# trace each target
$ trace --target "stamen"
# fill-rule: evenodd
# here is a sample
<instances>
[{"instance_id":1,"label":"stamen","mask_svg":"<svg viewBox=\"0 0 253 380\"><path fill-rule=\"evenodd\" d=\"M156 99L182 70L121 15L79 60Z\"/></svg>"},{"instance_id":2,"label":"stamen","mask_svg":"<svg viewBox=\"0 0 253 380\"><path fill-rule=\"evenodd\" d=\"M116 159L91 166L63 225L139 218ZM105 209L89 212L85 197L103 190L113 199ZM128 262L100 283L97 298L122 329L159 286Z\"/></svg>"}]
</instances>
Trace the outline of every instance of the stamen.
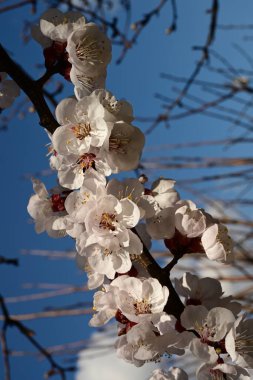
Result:
<instances>
[{"instance_id":1,"label":"stamen","mask_svg":"<svg viewBox=\"0 0 253 380\"><path fill-rule=\"evenodd\" d=\"M90 123L78 123L78 124L71 127L71 129L77 139L82 140L86 137L90 135L91 130L91 126Z\"/></svg>"},{"instance_id":2,"label":"stamen","mask_svg":"<svg viewBox=\"0 0 253 380\"><path fill-rule=\"evenodd\" d=\"M107 229L113 231L115 231L116 227L115 227L114 223L117 222L115 214L106 213L102 213L99 225L99 227L103 229Z\"/></svg>"},{"instance_id":3,"label":"stamen","mask_svg":"<svg viewBox=\"0 0 253 380\"><path fill-rule=\"evenodd\" d=\"M94 40L89 37L84 37L83 40L76 45L76 54L78 58L82 61L87 60L85 61L89 61L93 63L103 63L103 57L105 48L104 47L104 41L98 41Z\"/></svg>"},{"instance_id":4,"label":"stamen","mask_svg":"<svg viewBox=\"0 0 253 380\"><path fill-rule=\"evenodd\" d=\"M95 161L96 155L92 153L87 153L79 157L79 158L76 163L81 169L82 170L84 171L92 167L95 168Z\"/></svg>"},{"instance_id":5,"label":"stamen","mask_svg":"<svg viewBox=\"0 0 253 380\"><path fill-rule=\"evenodd\" d=\"M135 315L143 314L147 314L151 313L151 306L148 302L148 301L144 299L140 301L137 301L134 303L134 307L136 311L135 310Z\"/></svg>"}]
</instances>

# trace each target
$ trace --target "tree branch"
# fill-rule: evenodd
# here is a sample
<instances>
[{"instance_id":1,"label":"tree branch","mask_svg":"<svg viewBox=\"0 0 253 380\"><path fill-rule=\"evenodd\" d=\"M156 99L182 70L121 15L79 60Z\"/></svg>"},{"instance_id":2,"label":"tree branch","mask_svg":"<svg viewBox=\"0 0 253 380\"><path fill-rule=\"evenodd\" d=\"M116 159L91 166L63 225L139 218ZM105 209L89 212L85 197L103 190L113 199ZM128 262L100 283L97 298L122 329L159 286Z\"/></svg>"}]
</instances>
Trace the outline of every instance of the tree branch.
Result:
<instances>
[{"instance_id":1,"label":"tree branch","mask_svg":"<svg viewBox=\"0 0 253 380\"><path fill-rule=\"evenodd\" d=\"M5 258L4 256L0 256L0 264L7 264L17 266L19 265L19 263L18 259L14 258Z\"/></svg>"},{"instance_id":2,"label":"tree branch","mask_svg":"<svg viewBox=\"0 0 253 380\"><path fill-rule=\"evenodd\" d=\"M55 119L46 102L43 95L43 91L41 87L41 83L34 80L11 58L0 43L0 71L6 72L17 84L24 92L32 102L37 112L40 119L40 125L46 129L51 133L53 133L59 125Z\"/></svg>"},{"instance_id":3,"label":"tree branch","mask_svg":"<svg viewBox=\"0 0 253 380\"><path fill-rule=\"evenodd\" d=\"M169 290L169 297L166 305L164 309L168 314L173 314L178 320L184 309L184 306L173 286L168 273L162 269L152 256L148 249L145 245L135 229L132 231L139 237L142 242L143 246L143 252L140 257L140 262L143 267L147 270L150 275L158 280L162 286L167 286Z\"/></svg>"},{"instance_id":4,"label":"tree branch","mask_svg":"<svg viewBox=\"0 0 253 380\"><path fill-rule=\"evenodd\" d=\"M62 367L55 361L50 353L33 337L34 333L33 331L29 329L25 326L19 321L12 318L9 313L4 301L4 299L0 294L0 307L2 311L4 319L4 325L2 331L6 332L7 328L14 326L19 330L21 334L23 334L38 351L47 359L51 366L51 369L46 373L47 378L55 374L58 374L62 380L66 380L66 373L69 372L75 371L75 367ZM2 347L6 349L7 346L6 339L2 343ZM7 360L8 362L8 355L6 359L6 352L5 355L5 362L8 366ZM6 380L10 380L10 377L5 377ZM6 371L10 368L6 367ZM8 371L7 374L8 376Z\"/></svg>"}]
</instances>

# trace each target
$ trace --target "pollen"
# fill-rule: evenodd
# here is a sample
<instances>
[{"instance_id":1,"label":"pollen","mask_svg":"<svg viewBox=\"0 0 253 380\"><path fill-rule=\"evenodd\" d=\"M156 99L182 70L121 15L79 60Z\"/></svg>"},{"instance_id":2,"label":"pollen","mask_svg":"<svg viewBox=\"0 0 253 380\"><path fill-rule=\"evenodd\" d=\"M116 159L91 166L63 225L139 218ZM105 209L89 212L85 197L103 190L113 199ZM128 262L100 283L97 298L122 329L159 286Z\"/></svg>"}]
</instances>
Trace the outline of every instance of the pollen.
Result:
<instances>
[{"instance_id":1,"label":"pollen","mask_svg":"<svg viewBox=\"0 0 253 380\"><path fill-rule=\"evenodd\" d=\"M76 164L79 165L80 169L82 169L84 171L92 167L95 167L95 161L96 155L92 153L88 153L83 155L77 160Z\"/></svg>"},{"instance_id":2,"label":"pollen","mask_svg":"<svg viewBox=\"0 0 253 380\"><path fill-rule=\"evenodd\" d=\"M99 227L105 230L107 229L108 230L115 231L115 225L114 225L117 220L116 219L116 215L114 214L106 213L102 213L99 225Z\"/></svg>"},{"instance_id":3,"label":"pollen","mask_svg":"<svg viewBox=\"0 0 253 380\"><path fill-rule=\"evenodd\" d=\"M145 299L144 299L140 301L136 301L134 304L135 311L135 315L143 314L147 314L151 313L151 306L147 300Z\"/></svg>"},{"instance_id":4,"label":"pollen","mask_svg":"<svg viewBox=\"0 0 253 380\"><path fill-rule=\"evenodd\" d=\"M70 128L77 139L82 140L86 138L88 136L90 136L91 128L91 127L90 123L79 123Z\"/></svg>"}]
</instances>

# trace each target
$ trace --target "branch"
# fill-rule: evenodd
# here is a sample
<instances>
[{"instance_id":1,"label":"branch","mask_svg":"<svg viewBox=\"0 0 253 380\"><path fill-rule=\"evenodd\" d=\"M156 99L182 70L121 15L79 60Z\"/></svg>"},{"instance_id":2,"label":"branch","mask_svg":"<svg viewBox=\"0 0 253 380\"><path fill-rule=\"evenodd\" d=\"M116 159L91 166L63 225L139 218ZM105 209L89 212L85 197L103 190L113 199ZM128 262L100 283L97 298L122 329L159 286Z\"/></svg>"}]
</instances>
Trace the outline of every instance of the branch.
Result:
<instances>
[{"instance_id":1,"label":"branch","mask_svg":"<svg viewBox=\"0 0 253 380\"><path fill-rule=\"evenodd\" d=\"M32 13L35 13L36 11L37 0L23 0L25 1L21 1L18 3L10 5L0 8L0 14L5 12L9 11L22 7L22 6L31 4L32 8Z\"/></svg>"},{"instance_id":2,"label":"branch","mask_svg":"<svg viewBox=\"0 0 253 380\"><path fill-rule=\"evenodd\" d=\"M143 18L137 21L132 24L132 28L134 31L133 37L129 40L126 40L123 46L123 48L120 57L117 59L116 64L120 64L123 60L128 50L136 43L139 36L142 31L151 20L154 16L158 16L159 15L161 10L167 2L169 0L160 0L159 4L153 9L149 12L145 14L144 14ZM175 1L172 0L173 21L172 22L171 26L167 29L167 34L168 34L176 30L176 27L177 13Z\"/></svg>"},{"instance_id":3,"label":"branch","mask_svg":"<svg viewBox=\"0 0 253 380\"><path fill-rule=\"evenodd\" d=\"M0 71L6 72L13 79L29 98L33 104L37 112L40 119L40 125L46 129L51 133L53 133L59 125L53 116L45 100L43 95L43 91L41 87L41 83L33 80L8 54L0 43Z\"/></svg>"},{"instance_id":4,"label":"branch","mask_svg":"<svg viewBox=\"0 0 253 380\"><path fill-rule=\"evenodd\" d=\"M209 48L213 42L215 38L219 5L218 0L212 0L212 7L210 11L211 17L210 24L206 41L205 45L201 47L194 47L194 50L202 50L202 55L196 65L194 70L187 81L180 93L172 103L168 106L168 110L163 114L159 115L155 121L147 131L147 134L153 131L153 130L160 122L168 120L171 112L176 106L180 105L182 100L186 94L200 72L203 66L209 57Z\"/></svg>"},{"instance_id":5,"label":"branch","mask_svg":"<svg viewBox=\"0 0 253 380\"><path fill-rule=\"evenodd\" d=\"M10 265L19 266L19 262L17 258L5 258L4 256L0 256L0 264L6 264Z\"/></svg>"},{"instance_id":6,"label":"branch","mask_svg":"<svg viewBox=\"0 0 253 380\"><path fill-rule=\"evenodd\" d=\"M10 354L10 350L9 352L6 336L6 332L7 326L5 322L4 324L0 335L0 339L2 348L4 367L4 379L7 380L11 380L11 373L9 356Z\"/></svg>"},{"instance_id":7,"label":"branch","mask_svg":"<svg viewBox=\"0 0 253 380\"><path fill-rule=\"evenodd\" d=\"M45 311L31 313L25 314L21 314L11 315L10 317L11 319L16 321L17 323L18 321L31 320L45 318L56 318L70 316L78 316L82 315L93 314L94 310L92 308L88 309L80 308L76 308L78 309L64 309ZM0 315L0 320L4 320L4 317Z\"/></svg>"},{"instance_id":8,"label":"branch","mask_svg":"<svg viewBox=\"0 0 253 380\"><path fill-rule=\"evenodd\" d=\"M147 270L150 275L158 280L162 286L167 286L169 290L169 297L166 305L164 309L168 314L173 314L178 320L184 309L184 306L173 286L168 273L162 269L156 261L152 256L148 249L145 245L135 229L132 231L139 237L142 242L143 246L143 252L140 257L140 262L143 267Z\"/></svg>"},{"instance_id":9,"label":"branch","mask_svg":"<svg viewBox=\"0 0 253 380\"><path fill-rule=\"evenodd\" d=\"M54 360L52 356L33 336L34 332L26 327L21 322L17 320L12 318L9 313L3 298L0 294L0 306L2 310L4 322L4 325L2 329L2 332L7 330L8 327L16 327L22 335L24 335L30 342L47 360L51 364L51 369L46 373L46 378L55 374L58 374L62 380L66 380L66 373L69 372L75 371L75 367L62 367ZM7 348L6 339L1 346ZM8 356L6 357L6 352L5 355L5 362L7 366ZM10 380L10 377L5 377L5 380ZM6 366L6 371L10 369ZM8 371L7 374L8 376Z\"/></svg>"}]
</instances>

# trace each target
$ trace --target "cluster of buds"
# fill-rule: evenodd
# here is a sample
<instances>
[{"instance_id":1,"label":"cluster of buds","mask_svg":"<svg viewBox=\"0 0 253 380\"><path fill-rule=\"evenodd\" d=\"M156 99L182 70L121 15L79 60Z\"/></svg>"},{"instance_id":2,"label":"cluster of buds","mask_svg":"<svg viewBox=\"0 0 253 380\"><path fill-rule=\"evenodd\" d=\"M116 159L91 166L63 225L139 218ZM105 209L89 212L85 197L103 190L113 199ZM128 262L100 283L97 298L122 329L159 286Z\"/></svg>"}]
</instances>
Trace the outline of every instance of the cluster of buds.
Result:
<instances>
[{"instance_id":1,"label":"cluster of buds","mask_svg":"<svg viewBox=\"0 0 253 380\"><path fill-rule=\"evenodd\" d=\"M159 360L164 354L181 356L188 350L203 363L196 373L197 380L250 379L246 368L252 368L253 361L252 338L253 321L238 315L241 309L239 304L230 297L224 297L220 283L212 278L199 279L188 272L180 279L175 279L175 291L182 305L182 311L179 316L173 309L173 303L167 301L171 298L170 271L163 271L162 282L151 276L147 266L143 264L146 250L151 246L151 240L163 240L176 261L186 254L199 253L221 263L229 263L233 260L232 241L225 227L189 200L181 200L173 180L160 178L150 184L144 175L137 179L131 178L121 181L106 178L112 174L137 169L144 144L144 136L140 129L132 124L134 118L131 104L124 100L117 100L114 95L105 89L106 70L111 57L111 43L95 24L87 23L81 14L74 12L63 14L59 11L51 9L42 16L39 26L34 28L33 35L44 47L45 64L47 68L58 66L59 72L73 81L75 96L62 100L56 108L56 119L60 125L51 136L51 149L50 166L57 171L59 185L48 192L39 180L33 179L34 194L30 199L27 210L35 221L35 228L38 233L45 231L52 237L63 237L68 235L75 239L77 264L87 272L89 289L103 287L94 294L94 314L90 322L90 326L101 326L114 318L118 323L118 338L116 345L118 356L137 366L142 366L145 362ZM173 368L168 371L155 370L149 380L187 380L187 373L177 368ZM169 279L166 285L164 272Z\"/></svg>"}]
</instances>

